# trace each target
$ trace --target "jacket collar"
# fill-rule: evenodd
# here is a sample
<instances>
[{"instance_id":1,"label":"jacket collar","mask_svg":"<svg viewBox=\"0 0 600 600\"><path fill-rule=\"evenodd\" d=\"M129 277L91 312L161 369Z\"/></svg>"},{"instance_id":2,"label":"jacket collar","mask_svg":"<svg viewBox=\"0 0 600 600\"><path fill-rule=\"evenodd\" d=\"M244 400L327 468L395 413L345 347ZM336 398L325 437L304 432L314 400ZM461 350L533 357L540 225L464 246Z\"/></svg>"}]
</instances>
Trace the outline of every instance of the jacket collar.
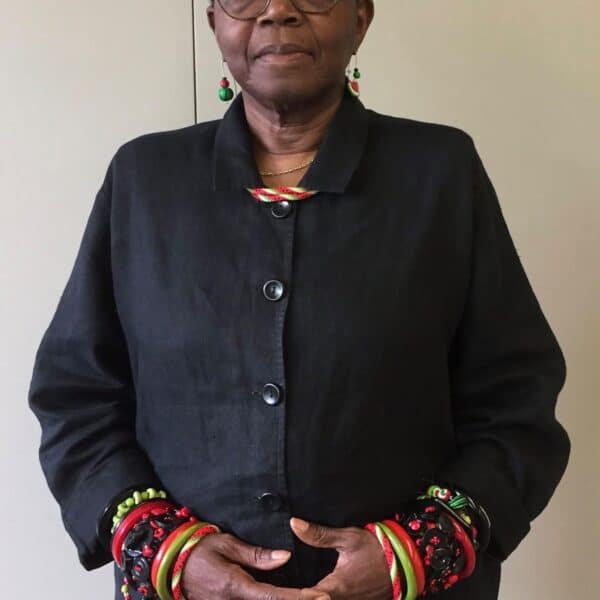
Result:
<instances>
[{"instance_id":1,"label":"jacket collar","mask_svg":"<svg viewBox=\"0 0 600 600\"><path fill-rule=\"evenodd\" d=\"M300 182L298 186L325 192L341 193L345 191L361 159L366 142L368 129L368 112L360 100L345 89L343 98L325 133L314 160ZM213 190L239 190L248 187L265 187L256 165L252 149L251 134L246 120L243 103L243 97L240 92L236 97L219 123L215 139L213 155Z\"/></svg>"}]
</instances>

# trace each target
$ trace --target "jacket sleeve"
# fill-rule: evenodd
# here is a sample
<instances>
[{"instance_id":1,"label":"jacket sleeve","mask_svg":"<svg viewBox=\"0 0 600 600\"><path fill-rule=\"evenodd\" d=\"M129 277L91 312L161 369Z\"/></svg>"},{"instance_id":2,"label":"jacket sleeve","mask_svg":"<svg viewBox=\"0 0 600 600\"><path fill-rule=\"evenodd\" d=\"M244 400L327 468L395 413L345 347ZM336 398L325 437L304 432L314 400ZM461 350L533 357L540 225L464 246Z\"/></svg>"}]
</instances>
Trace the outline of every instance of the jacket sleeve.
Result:
<instances>
[{"instance_id":1,"label":"jacket sleeve","mask_svg":"<svg viewBox=\"0 0 600 600\"><path fill-rule=\"evenodd\" d=\"M96 524L103 509L109 501L124 489L142 482L155 482L160 485L149 461L135 441L135 398L126 343L114 299L111 272L111 170L110 166L95 198L73 267L54 314L37 350L28 395L28 404L41 424L40 462L49 487L59 505L64 526L75 544L80 562L88 571L112 561L110 553L102 547L96 535Z\"/></svg>"},{"instance_id":2,"label":"jacket sleeve","mask_svg":"<svg viewBox=\"0 0 600 600\"><path fill-rule=\"evenodd\" d=\"M484 506L491 520L491 539L486 553L501 561L505 560L530 530L530 523L547 505L567 466L571 446L569 436L554 415L557 398L566 378L566 364L560 347L542 311L526 275L503 216L497 196L471 138L473 185L471 274L464 312L452 338L449 355L449 367L455 434L458 451L437 473L437 480L460 488Z\"/></svg>"}]
</instances>

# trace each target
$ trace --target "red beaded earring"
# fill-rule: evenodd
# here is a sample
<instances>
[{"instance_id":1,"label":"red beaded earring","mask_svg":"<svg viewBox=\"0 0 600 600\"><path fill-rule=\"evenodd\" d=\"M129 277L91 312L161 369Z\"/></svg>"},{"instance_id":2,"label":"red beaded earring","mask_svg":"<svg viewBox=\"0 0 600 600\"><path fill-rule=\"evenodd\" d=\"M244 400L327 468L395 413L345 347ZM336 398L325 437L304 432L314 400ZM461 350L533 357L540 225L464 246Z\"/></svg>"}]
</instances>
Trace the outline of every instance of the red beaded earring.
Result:
<instances>
[{"instance_id":1,"label":"red beaded earring","mask_svg":"<svg viewBox=\"0 0 600 600\"><path fill-rule=\"evenodd\" d=\"M223 75L220 83L219 96L220 100L225 102L230 101L234 97L234 93L230 86L230 83L225 73L224 65L226 61L223 58L222 63L222 71Z\"/></svg>"},{"instance_id":2,"label":"red beaded earring","mask_svg":"<svg viewBox=\"0 0 600 600\"><path fill-rule=\"evenodd\" d=\"M350 68L347 69L347 83L349 91L355 96L358 97L360 96L360 91L358 79L360 80L361 74L358 68L357 59L357 54L355 51L354 56L355 61L354 68L352 74L353 79L351 79Z\"/></svg>"}]
</instances>

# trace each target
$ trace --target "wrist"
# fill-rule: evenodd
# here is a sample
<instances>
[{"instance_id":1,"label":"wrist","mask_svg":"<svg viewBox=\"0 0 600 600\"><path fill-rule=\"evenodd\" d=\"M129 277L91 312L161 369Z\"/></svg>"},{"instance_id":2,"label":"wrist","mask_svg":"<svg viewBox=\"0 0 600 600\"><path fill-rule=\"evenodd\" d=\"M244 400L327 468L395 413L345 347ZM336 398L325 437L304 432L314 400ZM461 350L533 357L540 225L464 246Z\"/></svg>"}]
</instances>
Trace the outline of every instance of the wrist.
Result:
<instances>
[{"instance_id":1,"label":"wrist","mask_svg":"<svg viewBox=\"0 0 600 600\"><path fill-rule=\"evenodd\" d=\"M386 556L394 593L393 599L412 600L418 596L437 593L450 588L459 580L470 576L475 568L478 551L483 551L489 542L490 524L484 509L471 498L457 489L443 488L435 484L429 486L424 494L418 496L404 507L404 511L395 514L394 518L366 524L365 528L378 538ZM388 544L393 550L391 556L387 548Z\"/></svg>"},{"instance_id":2,"label":"wrist","mask_svg":"<svg viewBox=\"0 0 600 600\"><path fill-rule=\"evenodd\" d=\"M187 544L193 539L194 546L207 534L221 532L217 525L200 520L186 507L178 507L168 498L166 493L152 488L145 490L136 490L131 494L129 502L125 500L117 504L112 518L114 526L110 540L110 548L112 556L123 575L123 584L121 588L124 600L130 600L132 589L150 600L185 600L181 592L180 573L190 552L181 554L191 547ZM177 572L177 581L173 579ZM103 522L108 522L108 516ZM173 567L178 565L178 571Z\"/></svg>"}]
</instances>

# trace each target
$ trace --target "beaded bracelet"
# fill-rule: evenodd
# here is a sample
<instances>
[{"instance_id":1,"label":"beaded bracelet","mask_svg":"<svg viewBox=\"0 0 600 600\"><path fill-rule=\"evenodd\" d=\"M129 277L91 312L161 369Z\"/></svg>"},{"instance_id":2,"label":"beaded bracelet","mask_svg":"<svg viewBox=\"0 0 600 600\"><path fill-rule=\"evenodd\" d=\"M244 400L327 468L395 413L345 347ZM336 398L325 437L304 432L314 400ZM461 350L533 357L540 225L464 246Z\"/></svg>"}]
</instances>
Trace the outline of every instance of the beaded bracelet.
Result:
<instances>
[{"instance_id":1,"label":"beaded bracelet","mask_svg":"<svg viewBox=\"0 0 600 600\"><path fill-rule=\"evenodd\" d=\"M483 507L458 489L445 487L428 480L431 485L408 506L403 513L396 513L394 519L365 524L365 528L376 536L383 548L392 581L393 599L412 600L418 596L434 593L447 589L459 580L471 576L476 564L476 551L485 549L489 541L491 528L489 518ZM389 555L388 543L393 549L393 556Z\"/></svg>"},{"instance_id":2,"label":"beaded bracelet","mask_svg":"<svg viewBox=\"0 0 600 600\"><path fill-rule=\"evenodd\" d=\"M117 509L112 518L112 523L111 534L115 531L120 522L131 510L145 501L157 498L166 499L168 494L163 490L158 491L154 488L150 487L145 490L135 490L122 502L117 505Z\"/></svg>"},{"instance_id":3,"label":"beaded bracelet","mask_svg":"<svg viewBox=\"0 0 600 600\"><path fill-rule=\"evenodd\" d=\"M459 579L462 579L471 576L476 566L476 551L471 541L462 527L453 517L449 517L453 525L455 537L462 547L466 558L465 569L458 574Z\"/></svg>"},{"instance_id":4,"label":"beaded bracelet","mask_svg":"<svg viewBox=\"0 0 600 600\"><path fill-rule=\"evenodd\" d=\"M129 587L139 592L146 598L160 598L153 584L152 573L156 566L160 566L160 558L155 565L154 559L161 551L163 544L174 530L187 523L193 524L199 520L192 516L187 508L178 509L172 504L165 509L158 508L143 514L137 520L134 525L127 530L122 546L120 566L124 576L122 590L125 600L129 599ZM128 527L128 523L123 522L122 527ZM115 533L120 534L120 526ZM143 503L139 508L143 508Z\"/></svg>"},{"instance_id":5,"label":"beaded bracelet","mask_svg":"<svg viewBox=\"0 0 600 600\"><path fill-rule=\"evenodd\" d=\"M485 551L490 541L491 531L491 523L488 515L483 506L475 502L473 498L456 487L443 487L437 483L429 482L431 484L423 495L417 496L417 499L432 499L441 503L444 507L467 531L476 551Z\"/></svg>"},{"instance_id":6,"label":"beaded bracelet","mask_svg":"<svg viewBox=\"0 0 600 600\"><path fill-rule=\"evenodd\" d=\"M127 488L112 498L110 502L106 505L97 521L96 528L97 537L104 548L110 549L112 533L111 530L113 526L113 518L118 512L119 505L124 502L137 491L152 489L153 482L144 482Z\"/></svg>"},{"instance_id":7,"label":"beaded bracelet","mask_svg":"<svg viewBox=\"0 0 600 600\"><path fill-rule=\"evenodd\" d=\"M119 495L120 502L112 501L103 513L101 521L106 525L112 512L113 527L111 531L110 547L113 558L121 570L124 576L121 590L124 600L131 600L130 589L139 592L146 599L174 600L171 594L173 564L191 536L201 532L205 535L221 531L216 525L201 521L190 513L187 507L178 508L166 498L166 492L150 488L142 491L129 488L127 492L129 496Z\"/></svg>"},{"instance_id":8,"label":"beaded bracelet","mask_svg":"<svg viewBox=\"0 0 600 600\"><path fill-rule=\"evenodd\" d=\"M158 517L168 512L174 506L164 499L159 501L149 501L137 507L126 516L119 525L113 535L111 545L111 551L113 558L119 567L123 568L122 559L122 553L124 541L129 532L139 520L149 516Z\"/></svg>"},{"instance_id":9,"label":"beaded bracelet","mask_svg":"<svg viewBox=\"0 0 600 600\"><path fill-rule=\"evenodd\" d=\"M443 506L433 500L417 500L402 513L396 515L396 520L412 538L423 561L426 577L423 595L429 593L434 594L450 588L459 580L472 572L475 556L470 539L467 535L457 536L457 532L464 531L451 515L446 512Z\"/></svg>"}]
</instances>

